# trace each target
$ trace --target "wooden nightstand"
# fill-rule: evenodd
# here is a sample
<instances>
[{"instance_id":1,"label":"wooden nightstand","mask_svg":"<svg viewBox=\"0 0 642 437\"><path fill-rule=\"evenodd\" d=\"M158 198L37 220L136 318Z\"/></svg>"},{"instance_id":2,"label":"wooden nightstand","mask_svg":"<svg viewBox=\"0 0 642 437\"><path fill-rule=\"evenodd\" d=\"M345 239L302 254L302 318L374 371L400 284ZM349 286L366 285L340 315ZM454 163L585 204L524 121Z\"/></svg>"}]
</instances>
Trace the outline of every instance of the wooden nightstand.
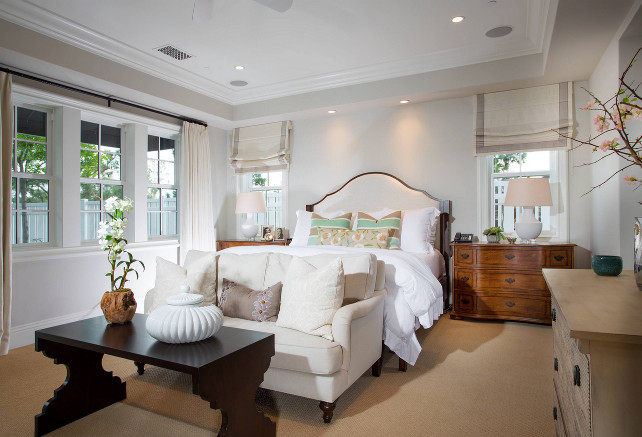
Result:
<instances>
[{"instance_id":1,"label":"wooden nightstand","mask_svg":"<svg viewBox=\"0 0 642 437\"><path fill-rule=\"evenodd\" d=\"M551 301L550 294L542 274L542 268L554 268L573 269L573 244L556 244L550 243L528 244L452 243L453 251L453 276L454 286L452 318L459 319L466 317L524 321L551 324Z\"/></svg>"},{"instance_id":2,"label":"wooden nightstand","mask_svg":"<svg viewBox=\"0 0 642 437\"><path fill-rule=\"evenodd\" d=\"M247 246L270 245L274 245L287 246L288 242L284 240L282 241L266 241L258 240L254 241L250 240L217 240L217 250L221 250L232 247L239 246Z\"/></svg>"}]
</instances>

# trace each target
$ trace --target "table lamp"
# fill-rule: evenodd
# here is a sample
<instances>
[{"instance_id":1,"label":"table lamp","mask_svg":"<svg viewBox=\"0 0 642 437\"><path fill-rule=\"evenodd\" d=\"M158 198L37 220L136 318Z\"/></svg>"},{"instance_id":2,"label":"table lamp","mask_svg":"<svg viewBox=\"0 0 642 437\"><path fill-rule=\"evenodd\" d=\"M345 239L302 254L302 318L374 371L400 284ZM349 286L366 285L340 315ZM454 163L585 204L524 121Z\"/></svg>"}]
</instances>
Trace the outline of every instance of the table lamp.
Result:
<instances>
[{"instance_id":1,"label":"table lamp","mask_svg":"<svg viewBox=\"0 0 642 437\"><path fill-rule=\"evenodd\" d=\"M247 213L247 219L245 223L240 226L243 234L246 238L251 239L255 237L259 229L259 225L254 221L254 213L263 213L267 211L264 199L262 193L258 192L249 192L245 193L239 193L237 196L236 208L235 210L236 214Z\"/></svg>"},{"instance_id":2,"label":"table lamp","mask_svg":"<svg viewBox=\"0 0 642 437\"><path fill-rule=\"evenodd\" d=\"M540 235L542 228L542 223L534 216L534 206L552 206L552 197L548 178L514 178L509 180L506 195L504 202L504 206L523 207L523 213L519 219L515 224L515 230L518 236L523 240L534 240Z\"/></svg>"}]
</instances>

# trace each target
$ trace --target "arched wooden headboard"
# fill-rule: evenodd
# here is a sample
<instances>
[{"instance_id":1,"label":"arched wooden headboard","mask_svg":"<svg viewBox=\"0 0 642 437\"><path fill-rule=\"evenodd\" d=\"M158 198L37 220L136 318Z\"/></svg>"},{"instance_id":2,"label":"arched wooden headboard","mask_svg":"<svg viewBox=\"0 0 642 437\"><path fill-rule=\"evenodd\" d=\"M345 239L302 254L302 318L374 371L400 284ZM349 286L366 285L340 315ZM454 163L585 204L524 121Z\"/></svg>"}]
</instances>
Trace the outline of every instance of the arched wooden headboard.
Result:
<instances>
[{"instance_id":1,"label":"arched wooden headboard","mask_svg":"<svg viewBox=\"0 0 642 437\"><path fill-rule=\"evenodd\" d=\"M450 232L450 223L451 201L437 198L424 190L412 187L397 177L383 172L368 172L353 177L336 190L326 195L318 201L305 206L307 211L320 211L343 210L352 212L377 210L386 207L403 210L416 209L434 206L440 210L438 233L435 248L441 253L445 260L446 272L440 279L444 292L444 309L448 308L450 289L449 258L451 237Z\"/></svg>"}]
</instances>

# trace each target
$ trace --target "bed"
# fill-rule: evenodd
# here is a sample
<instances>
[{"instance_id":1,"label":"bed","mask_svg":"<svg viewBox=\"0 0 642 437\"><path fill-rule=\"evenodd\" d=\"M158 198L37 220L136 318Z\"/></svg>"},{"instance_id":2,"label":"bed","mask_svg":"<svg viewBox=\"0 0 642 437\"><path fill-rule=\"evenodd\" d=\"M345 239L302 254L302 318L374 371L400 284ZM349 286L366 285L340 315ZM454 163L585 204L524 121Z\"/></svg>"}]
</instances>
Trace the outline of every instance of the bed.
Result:
<instances>
[{"instance_id":1,"label":"bed","mask_svg":"<svg viewBox=\"0 0 642 437\"><path fill-rule=\"evenodd\" d=\"M386 264L386 286L387 294L384 305L384 344L399 357L399 368L404 371L408 362L413 365L422 349L414 332L421 327L428 329L448 307L450 292L450 281L448 269L450 230L449 222L451 206L451 201L437 198L423 190L411 187L395 176L380 172L370 172L355 176L335 191L324 196L318 201L306 206L306 213L297 210L298 223L290 246L242 246L225 249L226 252L241 253L252 253L264 251L286 253L297 256L309 256L320 253L342 253L360 251L370 251ZM380 213L386 210L402 210L401 250L328 246L309 246L297 236L306 214L339 211L370 213L376 211ZM438 216L434 216L433 226L424 229L425 234L419 235L414 231L411 221L418 211L433 210L438 209ZM424 241L420 243L414 239L422 239L433 244L426 244L426 250L414 251L418 247L423 247Z\"/></svg>"}]
</instances>

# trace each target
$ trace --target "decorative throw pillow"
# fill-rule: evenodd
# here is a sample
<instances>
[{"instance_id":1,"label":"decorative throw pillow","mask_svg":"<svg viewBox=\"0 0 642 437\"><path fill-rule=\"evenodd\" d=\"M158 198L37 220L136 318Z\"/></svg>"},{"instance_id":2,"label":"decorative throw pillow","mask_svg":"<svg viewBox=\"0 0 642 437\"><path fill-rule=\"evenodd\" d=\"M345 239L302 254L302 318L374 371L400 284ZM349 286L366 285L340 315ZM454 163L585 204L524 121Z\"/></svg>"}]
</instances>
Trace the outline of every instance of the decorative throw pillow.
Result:
<instances>
[{"instance_id":1,"label":"decorative throw pillow","mask_svg":"<svg viewBox=\"0 0 642 437\"><path fill-rule=\"evenodd\" d=\"M340 258L336 259L329 264L318 269L300 257L293 257L283 283L280 312L276 322L276 326L294 329L313 335L320 336L332 341L333 339L331 326L334 315L341 306L344 295L345 280L343 266Z\"/></svg>"},{"instance_id":2,"label":"decorative throw pillow","mask_svg":"<svg viewBox=\"0 0 642 437\"><path fill-rule=\"evenodd\" d=\"M362 248L366 247L384 249L388 249L390 237L389 238L390 230L387 228L379 229L365 229L356 231L340 229L324 230L320 230L317 241L317 245L336 246Z\"/></svg>"},{"instance_id":3,"label":"decorative throw pillow","mask_svg":"<svg viewBox=\"0 0 642 437\"><path fill-rule=\"evenodd\" d=\"M297 218L296 221L295 229L292 235L292 240L290 244L292 246L307 246L311 227L312 212L301 210L297 210L296 213ZM318 214L330 219L345 214L345 211L335 211L331 212L321 212Z\"/></svg>"},{"instance_id":4,"label":"decorative throw pillow","mask_svg":"<svg viewBox=\"0 0 642 437\"><path fill-rule=\"evenodd\" d=\"M308 245L317 245L317 240L319 232L335 229L340 229L349 230L350 228L352 213L348 213L329 219L315 213L312 213L311 220L311 225L308 242Z\"/></svg>"},{"instance_id":5,"label":"decorative throw pillow","mask_svg":"<svg viewBox=\"0 0 642 437\"><path fill-rule=\"evenodd\" d=\"M403 211L402 224L401 249L408 252L425 253L432 253L438 223L437 219L441 212L435 207L427 207L422 209L408 210Z\"/></svg>"},{"instance_id":6,"label":"decorative throw pillow","mask_svg":"<svg viewBox=\"0 0 642 437\"><path fill-rule=\"evenodd\" d=\"M156 268L155 291L155 298L150 308L145 308L145 311L149 313L159 306L165 305L166 298L179 293L182 285L189 285L191 293L197 293L204 296L204 305L210 305L216 303L216 280L217 271L216 256L213 252L187 264L187 269L160 257L156 258L157 264Z\"/></svg>"},{"instance_id":7,"label":"decorative throw pillow","mask_svg":"<svg viewBox=\"0 0 642 437\"><path fill-rule=\"evenodd\" d=\"M400 248L401 211L395 211L378 220L371 216L360 211L357 216L357 223L356 230L363 230L370 229L375 230L382 230L387 228L389 232L388 248L391 249L399 250Z\"/></svg>"},{"instance_id":8,"label":"decorative throw pillow","mask_svg":"<svg viewBox=\"0 0 642 437\"><path fill-rule=\"evenodd\" d=\"M254 290L224 278L219 306L225 316L257 321L257 322L272 321L276 321L279 309L281 297L282 283L279 282L263 290Z\"/></svg>"}]
</instances>

